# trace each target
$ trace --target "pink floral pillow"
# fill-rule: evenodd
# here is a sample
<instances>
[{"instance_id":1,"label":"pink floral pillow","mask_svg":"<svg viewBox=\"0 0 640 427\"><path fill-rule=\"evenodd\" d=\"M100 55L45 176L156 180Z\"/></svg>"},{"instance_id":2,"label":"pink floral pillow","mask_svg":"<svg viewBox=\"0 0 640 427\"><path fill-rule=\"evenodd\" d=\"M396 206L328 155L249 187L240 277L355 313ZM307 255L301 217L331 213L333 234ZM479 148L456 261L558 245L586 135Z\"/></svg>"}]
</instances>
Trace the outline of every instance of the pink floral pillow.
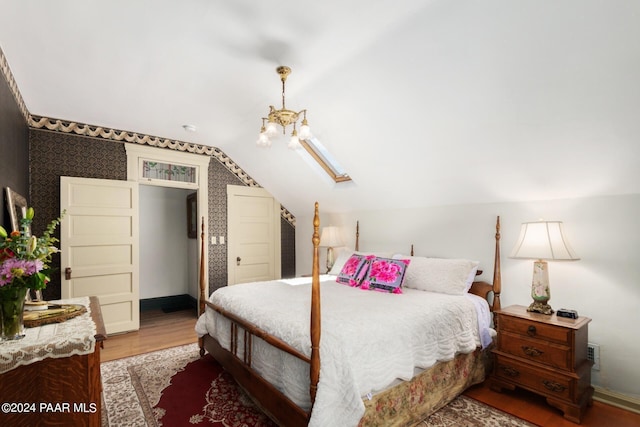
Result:
<instances>
[{"instance_id":1,"label":"pink floral pillow","mask_svg":"<svg viewBox=\"0 0 640 427\"><path fill-rule=\"evenodd\" d=\"M369 259L363 255L353 254L346 262L337 277L336 281L339 283L346 284L353 287L359 287L368 269Z\"/></svg>"},{"instance_id":2,"label":"pink floral pillow","mask_svg":"<svg viewBox=\"0 0 640 427\"><path fill-rule=\"evenodd\" d=\"M367 290L369 289L384 292L402 294L402 286L407 266L409 265L410 259L392 259L386 258L372 257L368 259L369 267L361 283L361 289Z\"/></svg>"}]
</instances>

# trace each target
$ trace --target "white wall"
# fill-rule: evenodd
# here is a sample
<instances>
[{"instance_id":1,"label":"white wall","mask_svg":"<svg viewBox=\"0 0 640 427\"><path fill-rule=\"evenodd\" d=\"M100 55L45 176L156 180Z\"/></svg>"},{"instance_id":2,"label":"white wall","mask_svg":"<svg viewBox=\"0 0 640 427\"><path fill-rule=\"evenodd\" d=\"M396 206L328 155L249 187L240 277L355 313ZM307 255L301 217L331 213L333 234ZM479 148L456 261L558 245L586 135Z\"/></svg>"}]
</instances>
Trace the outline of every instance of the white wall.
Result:
<instances>
[{"instance_id":1,"label":"white wall","mask_svg":"<svg viewBox=\"0 0 640 427\"><path fill-rule=\"evenodd\" d=\"M197 272L193 255L197 240L187 238L186 196L194 190L189 190L143 185L139 185L140 209L140 299L152 298L175 295L189 294L197 298Z\"/></svg>"},{"instance_id":2,"label":"white wall","mask_svg":"<svg viewBox=\"0 0 640 427\"><path fill-rule=\"evenodd\" d=\"M637 365L640 355L640 241L640 194L548 201L465 205L396 210L366 211L343 214L321 215L321 226L341 225L346 243L352 248L355 241L355 223L360 220L360 250L388 250L408 253L411 243L415 245L415 255L470 258L479 260L484 271L483 280L492 281L493 267L495 216L501 215L502 283L502 307L513 304L528 305L530 301L530 283L532 276L532 261L512 259L508 257L515 242L522 222L542 219L563 221L566 234L574 250L581 259L575 262L550 262L551 305L554 309L569 308L593 320L589 325L589 341L600 345L601 370L592 372L592 384L635 398L640 398L640 370ZM312 206L308 215L296 217L296 270L298 275L311 273ZM325 250L321 250L321 272L323 267Z\"/></svg>"}]
</instances>

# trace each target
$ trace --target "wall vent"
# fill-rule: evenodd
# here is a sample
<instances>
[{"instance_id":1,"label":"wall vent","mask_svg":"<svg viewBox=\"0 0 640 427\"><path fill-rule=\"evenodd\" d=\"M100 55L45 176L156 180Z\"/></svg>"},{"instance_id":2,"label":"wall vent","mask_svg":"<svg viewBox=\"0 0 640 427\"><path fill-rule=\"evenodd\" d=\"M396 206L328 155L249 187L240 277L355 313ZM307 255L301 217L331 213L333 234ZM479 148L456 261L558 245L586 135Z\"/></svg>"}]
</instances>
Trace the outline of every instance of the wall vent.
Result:
<instances>
[{"instance_id":1,"label":"wall vent","mask_svg":"<svg viewBox=\"0 0 640 427\"><path fill-rule=\"evenodd\" d=\"M593 362L593 364L592 369L598 371L600 370L600 346L596 344L590 343L588 343L587 352L587 359Z\"/></svg>"}]
</instances>

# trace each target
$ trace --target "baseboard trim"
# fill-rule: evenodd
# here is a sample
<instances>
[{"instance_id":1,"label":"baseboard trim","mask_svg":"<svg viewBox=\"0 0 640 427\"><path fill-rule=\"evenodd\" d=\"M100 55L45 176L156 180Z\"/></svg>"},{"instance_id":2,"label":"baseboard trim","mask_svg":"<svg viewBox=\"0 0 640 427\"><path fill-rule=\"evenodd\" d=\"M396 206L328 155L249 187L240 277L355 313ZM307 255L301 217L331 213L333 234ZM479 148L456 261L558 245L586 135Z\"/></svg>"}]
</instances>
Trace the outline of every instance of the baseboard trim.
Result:
<instances>
[{"instance_id":1,"label":"baseboard trim","mask_svg":"<svg viewBox=\"0 0 640 427\"><path fill-rule=\"evenodd\" d=\"M186 293L181 295L177 295L162 297L143 299L140 300L140 311L157 310L161 309L166 312L176 311L193 308L195 309L197 305L196 299Z\"/></svg>"},{"instance_id":2,"label":"baseboard trim","mask_svg":"<svg viewBox=\"0 0 640 427\"><path fill-rule=\"evenodd\" d=\"M640 414L640 399L635 398L595 386L594 389L593 399L600 402L629 411Z\"/></svg>"}]
</instances>

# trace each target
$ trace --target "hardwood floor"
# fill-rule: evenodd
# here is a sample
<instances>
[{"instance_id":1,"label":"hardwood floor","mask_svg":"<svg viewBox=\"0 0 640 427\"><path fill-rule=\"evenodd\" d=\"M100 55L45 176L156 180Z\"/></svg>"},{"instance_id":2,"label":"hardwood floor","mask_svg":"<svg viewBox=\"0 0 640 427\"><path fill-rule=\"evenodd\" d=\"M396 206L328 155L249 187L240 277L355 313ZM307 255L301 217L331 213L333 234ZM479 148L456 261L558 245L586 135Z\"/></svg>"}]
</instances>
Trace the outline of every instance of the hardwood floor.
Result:
<instances>
[{"instance_id":1,"label":"hardwood floor","mask_svg":"<svg viewBox=\"0 0 640 427\"><path fill-rule=\"evenodd\" d=\"M108 336L104 343L104 347L101 351L101 358L103 362L158 350L197 342L197 337L194 328L197 319L195 310L183 310L169 313L165 313L161 310L141 311L139 331Z\"/></svg>"},{"instance_id":2,"label":"hardwood floor","mask_svg":"<svg viewBox=\"0 0 640 427\"><path fill-rule=\"evenodd\" d=\"M465 391L465 395L540 426L565 427L575 427L579 425L563 418L561 411L554 408L547 404L544 398L528 391L519 389L512 391L498 393L490 390L486 380L485 383L474 386ZM588 408L580 426L593 427L606 427L610 426L621 427L635 427L640 426L640 415L626 410L594 401L592 407Z\"/></svg>"},{"instance_id":3,"label":"hardwood floor","mask_svg":"<svg viewBox=\"0 0 640 427\"><path fill-rule=\"evenodd\" d=\"M198 342L194 327L197 319L194 311L188 310L166 313L159 310L142 312L140 331L110 336L104 343L104 348L101 352L101 361L107 361L171 347ZM489 389L488 385L484 383L470 388L464 394L477 400L543 427L576 427L576 424L564 419L560 411L548 405L543 398L527 391L518 389L512 392L497 393ZM593 406L587 410L581 426L588 427L614 426L619 427L640 427L640 415L595 401Z\"/></svg>"}]
</instances>

